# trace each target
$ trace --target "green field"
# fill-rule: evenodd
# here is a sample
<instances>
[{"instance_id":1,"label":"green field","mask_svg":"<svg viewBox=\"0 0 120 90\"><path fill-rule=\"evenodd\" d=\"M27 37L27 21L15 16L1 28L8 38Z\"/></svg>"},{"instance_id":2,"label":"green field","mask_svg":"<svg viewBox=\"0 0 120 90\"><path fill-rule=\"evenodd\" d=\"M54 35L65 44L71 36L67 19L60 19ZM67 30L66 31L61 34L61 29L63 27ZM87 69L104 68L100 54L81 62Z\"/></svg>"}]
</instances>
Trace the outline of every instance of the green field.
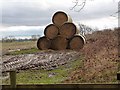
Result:
<instances>
[{"instance_id":1,"label":"green field","mask_svg":"<svg viewBox=\"0 0 120 90\"><path fill-rule=\"evenodd\" d=\"M52 70L48 71L44 70L31 70L19 71L17 74L17 81L16 79L17 84L52 84L59 83L63 83L62 81L66 80L71 72L75 70L75 68L82 66L82 60L80 59L78 59L74 61L69 63L69 66L68 64L64 66L60 66L59 68ZM9 78L5 80L4 79L2 84L10 84L10 80Z\"/></svg>"}]
</instances>

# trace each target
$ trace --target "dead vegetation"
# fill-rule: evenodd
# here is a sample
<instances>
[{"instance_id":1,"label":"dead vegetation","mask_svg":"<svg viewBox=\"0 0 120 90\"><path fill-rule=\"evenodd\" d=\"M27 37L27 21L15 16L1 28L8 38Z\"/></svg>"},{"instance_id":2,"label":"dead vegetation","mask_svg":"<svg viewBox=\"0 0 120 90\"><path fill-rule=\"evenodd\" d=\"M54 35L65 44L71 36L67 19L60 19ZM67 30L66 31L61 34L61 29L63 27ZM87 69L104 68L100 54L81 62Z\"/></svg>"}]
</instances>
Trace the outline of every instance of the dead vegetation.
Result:
<instances>
[{"instance_id":1,"label":"dead vegetation","mask_svg":"<svg viewBox=\"0 0 120 90\"><path fill-rule=\"evenodd\" d=\"M116 73L118 69L118 37L118 33L119 29L115 29L114 31L112 30L97 31L92 34L87 35L87 42L83 49L81 51L85 58L84 61L84 65L81 67L76 68L76 70L71 73L68 79L63 82L66 83L98 83L112 83L117 81L116 77Z\"/></svg>"}]
</instances>

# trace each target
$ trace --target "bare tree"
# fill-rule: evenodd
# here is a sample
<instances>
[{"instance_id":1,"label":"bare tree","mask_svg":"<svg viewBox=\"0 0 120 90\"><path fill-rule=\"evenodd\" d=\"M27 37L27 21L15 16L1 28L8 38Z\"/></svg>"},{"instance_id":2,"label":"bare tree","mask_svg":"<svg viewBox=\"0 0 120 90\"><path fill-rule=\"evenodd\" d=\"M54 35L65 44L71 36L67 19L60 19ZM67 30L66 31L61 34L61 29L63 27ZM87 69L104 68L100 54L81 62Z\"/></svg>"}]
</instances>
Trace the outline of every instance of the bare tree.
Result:
<instances>
[{"instance_id":1,"label":"bare tree","mask_svg":"<svg viewBox=\"0 0 120 90\"><path fill-rule=\"evenodd\" d=\"M91 33L97 29L94 29L88 26L83 24L79 24L80 30L82 35L89 34L87 33Z\"/></svg>"}]
</instances>

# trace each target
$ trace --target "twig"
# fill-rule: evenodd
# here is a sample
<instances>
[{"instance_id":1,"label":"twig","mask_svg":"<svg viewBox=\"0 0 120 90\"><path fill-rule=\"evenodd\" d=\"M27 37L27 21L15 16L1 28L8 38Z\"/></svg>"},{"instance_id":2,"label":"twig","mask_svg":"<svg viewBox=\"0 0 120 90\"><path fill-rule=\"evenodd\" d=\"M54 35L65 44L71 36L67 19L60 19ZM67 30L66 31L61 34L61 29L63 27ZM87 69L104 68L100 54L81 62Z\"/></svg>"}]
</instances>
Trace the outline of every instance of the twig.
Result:
<instances>
[{"instance_id":1,"label":"twig","mask_svg":"<svg viewBox=\"0 0 120 90\"><path fill-rule=\"evenodd\" d=\"M76 4L69 10L73 10L78 4L78 0L75 1L77 2L72 2Z\"/></svg>"},{"instance_id":2,"label":"twig","mask_svg":"<svg viewBox=\"0 0 120 90\"><path fill-rule=\"evenodd\" d=\"M84 0L84 2L80 5L77 6L83 6L76 12L79 12L84 8L86 4L86 0Z\"/></svg>"},{"instance_id":3,"label":"twig","mask_svg":"<svg viewBox=\"0 0 120 90\"><path fill-rule=\"evenodd\" d=\"M77 4L79 3L79 0L74 1L76 2L72 2L76 4L69 10L73 10L73 9L75 10L73 11L79 12L84 8L86 4L86 0L84 0L81 4ZM76 6L81 7L79 10L77 10L74 8L78 7Z\"/></svg>"}]
</instances>

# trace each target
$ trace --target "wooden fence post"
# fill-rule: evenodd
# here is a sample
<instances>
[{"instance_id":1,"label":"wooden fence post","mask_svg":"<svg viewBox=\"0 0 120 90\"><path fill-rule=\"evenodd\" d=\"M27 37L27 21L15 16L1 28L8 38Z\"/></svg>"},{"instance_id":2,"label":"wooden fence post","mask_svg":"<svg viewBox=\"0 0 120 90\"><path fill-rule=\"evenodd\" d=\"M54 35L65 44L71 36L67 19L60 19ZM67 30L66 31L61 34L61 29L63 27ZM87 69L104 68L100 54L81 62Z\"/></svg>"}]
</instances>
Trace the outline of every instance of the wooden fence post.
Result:
<instances>
[{"instance_id":1,"label":"wooden fence post","mask_svg":"<svg viewBox=\"0 0 120 90\"><path fill-rule=\"evenodd\" d=\"M120 88L119 84L120 86L120 70L118 73L117 71L117 76L118 84L118 88Z\"/></svg>"},{"instance_id":2,"label":"wooden fence post","mask_svg":"<svg viewBox=\"0 0 120 90\"><path fill-rule=\"evenodd\" d=\"M12 71L10 71L10 84L11 88L16 88L16 71L14 70Z\"/></svg>"},{"instance_id":3,"label":"wooden fence post","mask_svg":"<svg viewBox=\"0 0 120 90\"><path fill-rule=\"evenodd\" d=\"M120 80L120 72L117 72L117 80Z\"/></svg>"}]
</instances>

